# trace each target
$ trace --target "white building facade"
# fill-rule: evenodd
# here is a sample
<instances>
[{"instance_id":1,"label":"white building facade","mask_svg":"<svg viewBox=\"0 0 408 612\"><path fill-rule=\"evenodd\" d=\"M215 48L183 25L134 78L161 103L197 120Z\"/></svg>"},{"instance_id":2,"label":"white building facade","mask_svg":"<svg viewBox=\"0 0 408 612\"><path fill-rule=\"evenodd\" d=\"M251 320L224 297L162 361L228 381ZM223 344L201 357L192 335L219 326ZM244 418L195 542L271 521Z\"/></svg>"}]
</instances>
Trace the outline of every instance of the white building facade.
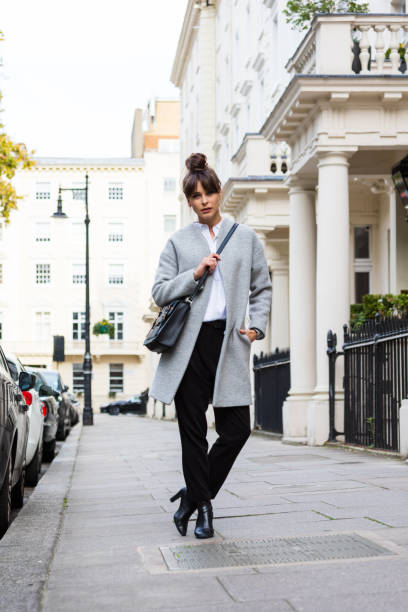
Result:
<instances>
[{"instance_id":1,"label":"white building facade","mask_svg":"<svg viewBox=\"0 0 408 612\"><path fill-rule=\"evenodd\" d=\"M258 351L291 346L291 389L283 409L284 439L320 445L327 440L329 424L328 395L327 331L333 328L341 344L343 324L348 322L350 304L359 301L364 293L397 293L408 288L407 265L408 227L391 181L391 166L405 156L408 148L407 77L400 71L399 44L407 44L408 16L395 12L404 8L401 3L377 2L370 9L385 14L318 16L308 32L291 31L282 12L287 3L280 0L249 2L245 0L215 0L211 2L189 2L173 66L172 79L181 91L181 141L182 161L193 149L205 152L223 180L224 209L238 221L252 225L262 239L271 273L273 292L270 330ZM338 388L337 430L342 430L341 392ZM351 50L357 40L359 67ZM341 386L342 374L340 369L336 380ZM373 61L368 62L370 46Z\"/></svg>"},{"instance_id":2,"label":"white building facade","mask_svg":"<svg viewBox=\"0 0 408 612\"><path fill-rule=\"evenodd\" d=\"M179 167L178 141L173 137L157 150L143 151L141 157L118 159L37 159L35 167L18 173L15 182L16 190L24 198L11 216L10 224L1 226L0 241L0 341L4 349L18 355L24 364L59 369L65 383L81 397L83 393L82 365L84 350L85 295L85 210L83 192L74 190L84 187L86 172L89 177L91 350L93 363L92 391L94 411L113 397L120 398L144 391L148 386L150 367L143 344L149 325L143 318L149 305L152 279L159 253L168 235L176 229L179 223L178 177ZM65 336L65 361L58 364L53 362L53 335ZM105 318L114 325L114 338L105 334L97 336L92 333L93 325ZM65 219L51 217L56 210L59 186L70 190L62 192Z\"/></svg>"}]
</instances>

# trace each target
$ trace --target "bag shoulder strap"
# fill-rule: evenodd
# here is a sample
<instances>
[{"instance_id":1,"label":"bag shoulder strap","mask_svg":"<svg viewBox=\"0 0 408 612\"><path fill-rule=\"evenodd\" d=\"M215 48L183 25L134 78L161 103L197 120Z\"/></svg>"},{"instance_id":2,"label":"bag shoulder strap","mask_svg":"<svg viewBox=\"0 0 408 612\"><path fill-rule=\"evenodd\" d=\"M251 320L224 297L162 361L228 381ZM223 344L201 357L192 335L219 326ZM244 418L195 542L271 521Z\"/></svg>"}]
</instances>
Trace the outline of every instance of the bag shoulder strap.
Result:
<instances>
[{"instance_id":1,"label":"bag shoulder strap","mask_svg":"<svg viewBox=\"0 0 408 612\"><path fill-rule=\"evenodd\" d=\"M187 299L191 303L197 295L204 287L204 285L209 274L209 267L207 269L201 278L200 278L194 291ZM216 252L218 255L222 252L225 247L238 226L238 223L234 223L225 237L220 246Z\"/></svg>"}]
</instances>

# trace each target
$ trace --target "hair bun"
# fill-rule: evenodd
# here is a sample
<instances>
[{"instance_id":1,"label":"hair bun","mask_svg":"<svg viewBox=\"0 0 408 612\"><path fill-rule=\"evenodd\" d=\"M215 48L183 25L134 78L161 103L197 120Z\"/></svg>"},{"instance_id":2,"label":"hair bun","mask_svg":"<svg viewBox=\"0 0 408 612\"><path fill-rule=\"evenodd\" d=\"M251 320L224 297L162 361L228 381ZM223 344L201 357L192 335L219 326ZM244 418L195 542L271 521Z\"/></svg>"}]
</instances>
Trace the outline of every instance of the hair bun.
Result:
<instances>
[{"instance_id":1,"label":"hair bun","mask_svg":"<svg viewBox=\"0 0 408 612\"><path fill-rule=\"evenodd\" d=\"M206 155L202 153L192 153L186 160L185 164L188 170L193 173L201 171L208 168L207 159Z\"/></svg>"}]
</instances>

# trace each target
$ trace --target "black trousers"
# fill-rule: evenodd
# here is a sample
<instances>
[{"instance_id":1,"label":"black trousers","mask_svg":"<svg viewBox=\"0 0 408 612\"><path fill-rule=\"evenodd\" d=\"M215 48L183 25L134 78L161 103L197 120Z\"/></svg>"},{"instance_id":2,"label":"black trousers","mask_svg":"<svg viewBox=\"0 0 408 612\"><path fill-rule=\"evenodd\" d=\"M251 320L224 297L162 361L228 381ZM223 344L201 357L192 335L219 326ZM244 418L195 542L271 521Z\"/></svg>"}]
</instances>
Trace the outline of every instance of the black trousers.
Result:
<instances>
[{"instance_id":1,"label":"black trousers","mask_svg":"<svg viewBox=\"0 0 408 612\"><path fill-rule=\"evenodd\" d=\"M181 441L183 471L189 499L196 502L206 501L215 497L225 480L235 460L250 434L250 423L249 406L221 407L214 407L215 427L218 437L208 453L206 410L212 398L216 371L224 335L224 329L215 327L210 323L203 323L186 371L175 396L175 403Z\"/></svg>"}]
</instances>

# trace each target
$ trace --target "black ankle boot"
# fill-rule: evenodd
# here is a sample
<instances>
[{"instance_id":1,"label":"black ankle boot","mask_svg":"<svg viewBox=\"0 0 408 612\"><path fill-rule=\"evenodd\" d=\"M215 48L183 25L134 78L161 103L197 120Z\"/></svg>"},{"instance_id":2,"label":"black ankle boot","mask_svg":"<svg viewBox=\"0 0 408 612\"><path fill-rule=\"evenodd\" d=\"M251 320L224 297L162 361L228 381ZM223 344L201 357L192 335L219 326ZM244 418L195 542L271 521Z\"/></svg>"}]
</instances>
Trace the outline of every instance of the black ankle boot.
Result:
<instances>
[{"instance_id":1,"label":"black ankle boot","mask_svg":"<svg viewBox=\"0 0 408 612\"><path fill-rule=\"evenodd\" d=\"M187 491L186 486L178 491L175 495L170 498L170 501L173 502L180 498L181 498L180 505L173 518L177 529L182 536L185 536L187 532L188 522L191 516L197 508L197 505L189 500L187 496Z\"/></svg>"},{"instance_id":2,"label":"black ankle boot","mask_svg":"<svg viewBox=\"0 0 408 612\"><path fill-rule=\"evenodd\" d=\"M211 502L207 501L198 503L198 513L195 530L195 536L200 539L210 538L214 536L213 523L213 514Z\"/></svg>"}]
</instances>

